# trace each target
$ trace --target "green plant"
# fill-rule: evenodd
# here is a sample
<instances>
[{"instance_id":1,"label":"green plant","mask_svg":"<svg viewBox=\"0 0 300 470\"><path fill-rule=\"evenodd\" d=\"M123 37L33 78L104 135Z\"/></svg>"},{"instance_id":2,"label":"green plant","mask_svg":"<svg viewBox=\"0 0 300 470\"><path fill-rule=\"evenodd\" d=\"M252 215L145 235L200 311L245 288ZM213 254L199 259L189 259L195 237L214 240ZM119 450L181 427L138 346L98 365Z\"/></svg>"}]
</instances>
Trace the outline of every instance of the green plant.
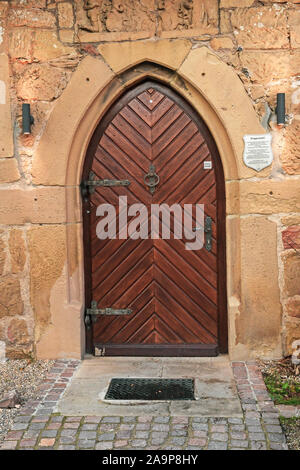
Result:
<instances>
[{"instance_id":1,"label":"green plant","mask_svg":"<svg viewBox=\"0 0 300 470\"><path fill-rule=\"evenodd\" d=\"M275 404L279 404L300 405L300 384L292 380L283 380L279 375L275 374L268 375L264 375L264 380L267 388Z\"/></svg>"}]
</instances>

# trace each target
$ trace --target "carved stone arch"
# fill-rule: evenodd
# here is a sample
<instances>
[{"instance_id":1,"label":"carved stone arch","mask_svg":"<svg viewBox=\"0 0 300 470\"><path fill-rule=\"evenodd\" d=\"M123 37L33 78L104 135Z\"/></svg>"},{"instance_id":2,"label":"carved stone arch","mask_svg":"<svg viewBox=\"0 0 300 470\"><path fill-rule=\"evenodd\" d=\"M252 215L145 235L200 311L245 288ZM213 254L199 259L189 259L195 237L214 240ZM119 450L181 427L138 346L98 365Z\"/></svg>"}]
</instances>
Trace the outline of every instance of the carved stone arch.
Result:
<instances>
[{"instance_id":1,"label":"carved stone arch","mask_svg":"<svg viewBox=\"0 0 300 470\"><path fill-rule=\"evenodd\" d=\"M232 68L223 62L206 47L192 49L181 46L186 40L160 41L160 48L155 47L158 42L146 41L103 44L102 55L105 61L95 57L87 56L81 62L60 98L56 102L48 121L33 162L33 180L35 184L54 185L78 184L80 179L80 169L76 176L72 171L72 160L76 161L76 169L82 160L86 146L100 118L125 88L147 76L156 77L174 88L190 102L207 124L217 142L223 139L227 140L225 152L223 146L219 146L226 181L254 175L254 171L245 167L241 159L243 144L241 136L247 133L265 133L242 83ZM81 133L85 135L80 146L81 159L75 156L77 141L82 140ZM153 64L152 70L137 66L144 62Z\"/></svg>"},{"instance_id":2,"label":"carved stone arch","mask_svg":"<svg viewBox=\"0 0 300 470\"><path fill-rule=\"evenodd\" d=\"M65 205L65 216L67 257L63 274L59 282L59 292L51 296L51 326L39 340L37 347L37 357L49 357L49 344L54 344L52 355L60 356L79 357L84 354L83 315L84 307L83 262L80 183L83 164L89 142L97 125L107 110L126 88L148 77L154 78L168 85L184 97L194 108L206 123L218 147L225 175L225 182L253 176L254 172L242 165L243 134L264 133L249 99L241 82L231 67L225 64L206 47L191 49L184 40L162 41L159 49L153 41L142 41L135 43L106 44L101 53L103 58L87 56L81 62L63 93L55 104L38 147L32 168L33 182L38 185L51 186L61 186L65 188L65 198L61 203ZM229 351L234 358L234 319L239 311L239 274L240 254L239 231L239 185L226 185L227 211L232 216L227 221L227 234L236 235L234 242L229 235L227 247L228 285ZM75 334L68 335L69 339L57 340L57 332L66 327ZM119 63L114 59L117 46L122 49L119 53ZM172 44L172 54L168 54L170 44ZM68 324L63 316L65 311L68 318Z\"/></svg>"}]
</instances>

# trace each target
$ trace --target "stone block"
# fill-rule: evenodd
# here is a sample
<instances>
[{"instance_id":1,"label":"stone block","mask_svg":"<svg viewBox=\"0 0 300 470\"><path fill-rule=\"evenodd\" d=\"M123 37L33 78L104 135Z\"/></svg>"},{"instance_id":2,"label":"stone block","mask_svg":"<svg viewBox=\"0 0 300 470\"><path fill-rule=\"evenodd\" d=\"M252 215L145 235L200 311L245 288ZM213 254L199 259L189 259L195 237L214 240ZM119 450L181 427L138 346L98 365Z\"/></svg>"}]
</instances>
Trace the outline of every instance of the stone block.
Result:
<instances>
[{"instance_id":1,"label":"stone block","mask_svg":"<svg viewBox=\"0 0 300 470\"><path fill-rule=\"evenodd\" d=\"M214 50L225 49L232 49L234 46L232 39L228 37L216 37L210 41L210 45Z\"/></svg>"},{"instance_id":2,"label":"stone block","mask_svg":"<svg viewBox=\"0 0 300 470\"><path fill-rule=\"evenodd\" d=\"M113 33L101 32L102 33L94 32L80 31L76 37L76 41L82 43L86 43L90 42L95 43L100 42L104 42L108 41L109 42L136 41L144 39L150 39L153 33L150 31L144 30L146 31L132 32L111 32Z\"/></svg>"},{"instance_id":3,"label":"stone block","mask_svg":"<svg viewBox=\"0 0 300 470\"><path fill-rule=\"evenodd\" d=\"M158 30L158 34L164 37L192 37L218 33L218 0L209 0L195 1L183 4L179 1L176 1L171 5L164 3L158 11L159 23ZM192 2L193 9L189 8Z\"/></svg>"},{"instance_id":4,"label":"stone block","mask_svg":"<svg viewBox=\"0 0 300 470\"><path fill-rule=\"evenodd\" d=\"M54 28L56 24L56 20L54 14L48 11L37 9L31 9L11 8L9 12L8 19L8 25L12 27L20 27L24 26L32 28Z\"/></svg>"},{"instance_id":5,"label":"stone block","mask_svg":"<svg viewBox=\"0 0 300 470\"><path fill-rule=\"evenodd\" d=\"M251 181L243 180L239 183L240 193L240 213L243 214L274 214L282 212L300 212L300 203L299 180L295 179L284 180L268 179L269 180L257 181ZM228 185L235 184L233 181L232 183L228 183Z\"/></svg>"},{"instance_id":6,"label":"stone block","mask_svg":"<svg viewBox=\"0 0 300 470\"><path fill-rule=\"evenodd\" d=\"M0 224L12 224L39 223L61 223L66 221L65 196L65 188L61 187L38 187L23 190L21 189L4 189L0 191Z\"/></svg>"},{"instance_id":7,"label":"stone block","mask_svg":"<svg viewBox=\"0 0 300 470\"><path fill-rule=\"evenodd\" d=\"M74 134L80 121L84 118L86 111L104 86L112 79L114 74L108 66L98 58L88 56L83 59L60 98L58 103L51 114L46 126L44 133L33 159L33 166L32 168L33 180L35 184L65 184L66 178L66 169L69 156L69 150L72 143ZM76 163L76 173L78 164L78 160ZM100 112L98 106L98 117Z\"/></svg>"},{"instance_id":8,"label":"stone block","mask_svg":"<svg viewBox=\"0 0 300 470\"><path fill-rule=\"evenodd\" d=\"M300 225L300 215L296 215L292 214L293 215L288 215L281 218L281 221L283 225L287 226L296 225Z\"/></svg>"},{"instance_id":9,"label":"stone block","mask_svg":"<svg viewBox=\"0 0 300 470\"><path fill-rule=\"evenodd\" d=\"M231 13L231 22L236 39L239 45L246 49L278 49L289 48L287 18L284 10L280 10L268 7L259 7L250 9L242 8L238 8Z\"/></svg>"},{"instance_id":10,"label":"stone block","mask_svg":"<svg viewBox=\"0 0 300 470\"><path fill-rule=\"evenodd\" d=\"M220 10L220 26L219 24L220 32L221 34L232 33L232 27L230 19L230 11L224 10Z\"/></svg>"},{"instance_id":11,"label":"stone block","mask_svg":"<svg viewBox=\"0 0 300 470\"><path fill-rule=\"evenodd\" d=\"M9 10L9 2L4 0L3 0L0 5L0 17L1 19L5 19Z\"/></svg>"},{"instance_id":12,"label":"stone block","mask_svg":"<svg viewBox=\"0 0 300 470\"><path fill-rule=\"evenodd\" d=\"M221 0L220 3L220 8L229 8L236 7L245 8L250 7L254 4L255 0Z\"/></svg>"},{"instance_id":13,"label":"stone block","mask_svg":"<svg viewBox=\"0 0 300 470\"><path fill-rule=\"evenodd\" d=\"M261 85L253 85L251 88L251 95L253 100L256 100L263 97L265 94L265 88Z\"/></svg>"},{"instance_id":14,"label":"stone block","mask_svg":"<svg viewBox=\"0 0 300 470\"><path fill-rule=\"evenodd\" d=\"M69 43L73 43L74 41L74 31L70 29L62 29L64 30L60 30L59 33L60 41L62 42Z\"/></svg>"},{"instance_id":15,"label":"stone block","mask_svg":"<svg viewBox=\"0 0 300 470\"><path fill-rule=\"evenodd\" d=\"M287 126L284 133L285 143L282 150L280 157L281 162L283 168L285 172L291 175L300 174L300 141L299 137L300 133L300 120L294 120L291 124Z\"/></svg>"},{"instance_id":16,"label":"stone block","mask_svg":"<svg viewBox=\"0 0 300 470\"><path fill-rule=\"evenodd\" d=\"M288 13L288 19L290 30L290 37L291 47L294 48L299 48L300 46L300 11L299 9L297 10L289 10Z\"/></svg>"},{"instance_id":17,"label":"stone block","mask_svg":"<svg viewBox=\"0 0 300 470\"><path fill-rule=\"evenodd\" d=\"M284 282L285 292L287 296L293 296L300 295L300 281L299 283L300 275L300 255L296 252L287 252L282 254L282 258L284 266Z\"/></svg>"},{"instance_id":18,"label":"stone block","mask_svg":"<svg viewBox=\"0 0 300 470\"><path fill-rule=\"evenodd\" d=\"M6 332L7 328L6 323L6 319L4 319L4 320L0 322L0 352L1 356L0 363L4 360L5 362L6 352L6 345L7 339ZM4 358L3 355L3 354L5 354Z\"/></svg>"},{"instance_id":19,"label":"stone block","mask_svg":"<svg viewBox=\"0 0 300 470\"><path fill-rule=\"evenodd\" d=\"M20 77L16 85L17 96L23 100L28 101L34 100L51 101L59 97L68 82L68 73L65 71L51 66L47 64L32 64L26 68L24 73Z\"/></svg>"},{"instance_id":20,"label":"stone block","mask_svg":"<svg viewBox=\"0 0 300 470\"><path fill-rule=\"evenodd\" d=\"M281 309L278 276L277 231L277 224L264 217L250 216L241 219L241 313L236 319L236 343L244 344L255 354L267 357L281 353Z\"/></svg>"},{"instance_id":21,"label":"stone block","mask_svg":"<svg viewBox=\"0 0 300 470\"><path fill-rule=\"evenodd\" d=\"M200 47L191 50L187 57L179 69L179 73L187 80L187 83L191 83L208 102L215 111L221 121L226 124L226 131L231 141L231 144L236 155L240 155L240 158L235 159L239 175L249 175L254 173L245 167L242 162L243 142L242 136L245 134L254 134L265 133L260 124L251 102L239 78L232 68L225 63L214 53L206 47ZM226 167L226 156L223 161L225 174L228 171Z\"/></svg>"},{"instance_id":22,"label":"stone block","mask_svg":"<svg viewBox=\"0 0 300 470\"><path fill-rule=\"evenodd\" d=\"M239 217L228 217L226 221L226 236L229 241L227 248L227 271L228 275L227 284L227 290L229 297L234 296L238 297L240 288L240 280L241 276L240 267L240 260L237 254L239 249L240 241L240 221Z\"/></svg>"},{"instance_id":23,"label":"stone block","mask_svg":"<svg viewBox=\"0 0 300 470\"><path fill-rule=\"evenodd\" d=\"M1 363L1 362L5 362L6 358L6 346L5 342L1 340L0 343L0 365ZM2 331L0 334L0 337L2 337Z\"/></svg>"},{"instance_id":24,"label":"stone block","mask_svg":"<svg viewBox=\"0 0 300 470\"><path fill-rule=\"evenodd\" d=\"M33 58L38 61L48 61L63 56L76 56L77 54L75 49L71 47L65 46L58 40L56 32L49 30L41 29L36 31L34 35L33 48Z\"/></svg>"},{"instance_id":25,"label":"stone block","mask_svg":"<svg viewBox=\"0 0 300 470\"><path fill-rule=\"evenodd\" d=\"M30 358L34 357L33 346L32 341L32 337L28 335L28 340L29 341L24 344L20 344L16 343L12 344L11 343L7 343L6 352L7 358L14 359L19 359Z\"/></svg>"},{"instance_id":26,"label":"stone block","mask_svg":"<svg viewBox=\"0 0 300 470\"><path fill-rule=\"evenodd\" d=\"M6 35L7 16L9 5L7 1L4 1L0 3L0 53L8 51L7 50L7 33Z\"/></svg>"},{"instance_id":27,"label":"stone block","mask_svg":"<svg viewBox=\"0 0 300 470\"><path fill-rule=\"evenodd\" d=\"M5 243L3 237L2 239L3 231L0 231L0 275L1 277L4 271L4 268L6 260L6 256Z\"/></svg>"},{"instance_id":28,"label":"stone block","mask_svg":"<svg viewBox=\"0 0 300 470\"><path fill-rule=\"evenodd\" d=\"M292 345L294 341L299 340L300 340L300 322L298 321L287 321L285 325L286 332L285 339L286 337L285 348L285 353L286 355L290 355L294 352L293 351Z\"/></svg>"},{"instance_id":29,"label":"stone block","mask_svg":"<svg viewBox=\"0 0 300 470\"><path fill-rule=\"evenodd\" d=\"M300 298L291 298L287 300L286 304L286 308L288 316L296 318L300 320Z\"/></svg>"},{"instance_id":30,"label":"stone block","mask_svg":"<svg viewBox=\"0 0 300 470\"><path fill-rule=\"evenodd\" d=\"M300 226L296 225L288 227L288 228L282 232L282 236L283 244L285 249L300 249Z\"/></svg>"},{"instance_id":31,"label":"stone block","mask_svg":"<svg viewBox=\"0 0 300 470\"><path fill-rule=\"evenodd\" d=\"M0 129L0 158L13 156L14 151L13 140L13 129L11 116L10 95L9 63L7 54L2 53L4 54L0 54L0 120L1 124Z\"/></svg>"},{"instance_id":32,"label":"stone block","mask_svg":"<svg viewBox=\"0 0 300 470\"><path fill-rule=\"evenodd\" d=\"M87 31L97 33L103 33L104 36L109 36L116 34L122 34L129 39L130 34L145 31L150 31L154 36L157 12L155 10L155 0L143 0L143 4L138 0L133 0L122 4L120 8L117 7L113 8L106 3L101 10L94 4L97 7L91 11L87 11L81 0L75 0L76 17L78 28ZM171 7L171 10L175 9Z\"/></svg>"},{"instance_id":33,"label":"stone block","mask_svg":"<svg viewBox=\"0 0 300 470\"><path fill-rule=\"evenodd\" d=\"M32 62L32 48L33 34L33 30L28 28L19 28L15 27L9 31L8 36L8 40L9 54L12 59L21 59L27 62Z\"/></svg>"},{"instance_id":34,"label":"stone block","mask_svg":"<svg viewBox=\"0 0 300 470\"><path fill-rule=\"evenodd\" d=\"M300 54L298 50L290 53L282 51L246 51L241 54L241 62L243 67L248 70L251 80L260 84L268 84L275 80L288 79L292 76L296 76L299 72L300 60Z\"/></svg>"},{"instance_id":35,"label":"stone block","mask_svg":"<svg viewBox=\"0 0 300 470\"><path fill-rule=\"evenodd\" d=\"M191 48L191 43L187 40L179 40L140 41L136 42L108 43L99 45L97 49L104 59L115 72L120 72L124 70L129 66L133 66L143 61L150 61L176 69L180 66Z\"/></svg>"},{"instance_id":36,"label":"stone block","mask_svg":"<svg viewBox=\"0 0 300 470\"><path fill-rule=\"evenodd\" d=\"M57 5L58 10L58 17L59 27L62 28L72 28L74 23L74 21L73 8L71 3L64 2L62 2Z\"/></svg>"},{"instance_id":37,"label":"stone block","mask_svg":"<svg viewBox=\"0 0 300 470\"><path fill-rule=\"evenodd\" d=\"M11 0L11 6L14 7L18 7L22 6L24 8L46 8L48 2L50 1L44 0ZM55 1L57 0L53 0Z\"/></svg>"},{"instance_id":38,"label":"stone block","mask_svg":"<svg viewBox=\"0 0 300 470\"><path fill-rule=\"evenodd\" d=\"M6 158L1 160L0 161L0 183L9 183L17 181L20 179L20 175L17 162L15 158ZM1 110L1 105L0 107L0 112Z\"/></svg>"},{"instance_id":39,"label":"stone block","mask_svg":"<svg viewBox=\"0 0 300 470\"><path fill-rule=\"evenodd\" d=\"M23 236L22 231L18 229L11 229L9 236L9 247L11 262L11 273L17 273L23 271L26 260L26 249L25 242Z\"/></svg>"},{"instance_id":40,"label":"stone block","mask_svg":"<svg viewBox=\"0 0 300 470\"><path fill-rule=\"evenodd\" d=\"M23 311L23 302L21 296L20 283L18 279L11 275L5 275L0 280L0 318L8 316L22 315Z\"/></svg>"},{"instance_id":41,"label":"stone block","mask_svg":"<svg viewBox=\"0 0 300 470\"><path fill-rule=\"evenodd\" d=\"M28 230L28 243L30 258L30 296L35 318L35 332L37 341L51 320L50 301L51 291L57 279L61 276L63 267L66 259L65 238L65 226L55 225L41 226L33 227Z\"/></svg>"}]
</instances>

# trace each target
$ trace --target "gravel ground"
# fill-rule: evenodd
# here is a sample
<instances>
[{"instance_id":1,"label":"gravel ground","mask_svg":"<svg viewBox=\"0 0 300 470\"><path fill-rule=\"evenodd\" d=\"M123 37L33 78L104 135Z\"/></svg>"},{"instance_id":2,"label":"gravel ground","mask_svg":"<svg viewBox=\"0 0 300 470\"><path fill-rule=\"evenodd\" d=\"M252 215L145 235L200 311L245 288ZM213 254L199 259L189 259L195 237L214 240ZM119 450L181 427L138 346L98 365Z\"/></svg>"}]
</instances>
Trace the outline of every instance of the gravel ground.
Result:
<instances>
[{"instance_id":1,"label":"gravel ground","mask_svg":"<svg viewBox=\"0 0 300 470\"><path fill-rule=\"evenodd\" d=\"M291 362L291 357L287 357L279 360L267 361L259 361L260 368L264 378L266 385L271 396L276 404L289 405L296 405L300 404L300 365L296 366Z\"/></svg>"},{"instance_id":2,"label":"gravel ground","mask_svg":"<svg viewBox=\"0 0 300 470\"><path fill-rule=\"evenodd\" d=\"M289 450L300 450L300 418L281 418L281 424L285 433Z\"/></svg>"},{"instance_id":3,"label":"gravel ground","mask_svg":"<svg viewBox=\"0 0 300 470\"><path fill-rule=\"evenodd\" d=\"M12 424L15 417L20 411L26 402L28 400L37 397L37 388L44 379L54 363L54 361L46 360L33 361L23 360L7 360L4 362L0 362L0 397L5 393L13 390L17 391L20 397L20 406L18 408L8 409L0 409L0 443L4 437L8 429Z\"/></svg>"},{"instance_id":4,"label":"gravel ground","mask_svg":"<svg viewBox=\"0 0 300 470\"><path fill-rule=\"evenodd\" d=\"M279 360L273 360L257 361L261 371L263 375L272 375L276 374L281 377L282 380L291 380L297 383L300 383L300 365L294 366L291 361L291 357L287 357Z\"/></svg>"}]
</instances>

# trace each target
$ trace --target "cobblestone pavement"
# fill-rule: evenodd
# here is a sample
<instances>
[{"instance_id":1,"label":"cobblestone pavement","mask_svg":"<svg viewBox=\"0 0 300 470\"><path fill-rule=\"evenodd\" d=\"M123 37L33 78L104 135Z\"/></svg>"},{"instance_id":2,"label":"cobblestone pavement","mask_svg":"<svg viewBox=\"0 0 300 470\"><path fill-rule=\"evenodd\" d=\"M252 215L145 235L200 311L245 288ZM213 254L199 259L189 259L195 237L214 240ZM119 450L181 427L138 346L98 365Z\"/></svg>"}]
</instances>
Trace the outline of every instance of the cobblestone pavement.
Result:
<instances>
[{"instance_id":1,"label":"cobblestone pavement","mask_svg":"<svg viewBox=\"0 0 300 470\"><path fill-rule=\"evenodd\" d=\"M258 368L254 362L233 362L232 367L244 414L243 418L230 418L170 416L135 416L112 417L108 416L64 416L54 413L55 406L66 388L80 362L76 361L57 360L44 382L39 388L39 399L27 403L15 420L0 447L1 450L24 449L45 449L70 450L91 449L102 450L108 449L179 450L243 450L247 449L262 450L283 450L287 448L284 434L280 425L278 412L269 396Z\"/></svg>"}]
</instances>

